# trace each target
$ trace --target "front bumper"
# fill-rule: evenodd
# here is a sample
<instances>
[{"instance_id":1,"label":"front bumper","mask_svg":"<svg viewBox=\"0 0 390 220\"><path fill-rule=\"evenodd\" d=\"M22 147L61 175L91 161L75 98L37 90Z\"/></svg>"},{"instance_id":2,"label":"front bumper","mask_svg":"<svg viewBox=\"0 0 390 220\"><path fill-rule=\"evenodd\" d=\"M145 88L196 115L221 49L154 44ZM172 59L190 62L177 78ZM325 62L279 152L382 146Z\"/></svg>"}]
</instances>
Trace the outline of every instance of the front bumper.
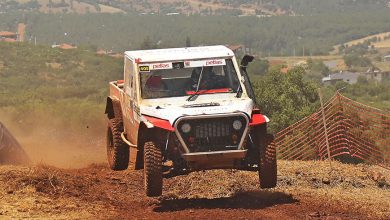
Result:
<instances>
[{"instance_id":1,"label":"front bumper","mask_svg":"<svg viewBox=\"0 0 390 220\"><path fill-rule=\"evenodd\" d=\"M183 154L182 157L188 162L197 162L208 161L229 160L242 159L246 157L247 150L229 150L227 151L221 151L207 152L187 153Z\"/></svg>"},{"instance_id":2,"label":"front bumper","mask_svg":"<svg viewBox=\"0 0 390 220\"><path fill-rule=\"evenodd\" d=\"M242 168L242 161L246 156L248 150L230 150L228 151L221 151L207 152L187 153L182 155L187 162L188 166L193 170L197 170L220 169L238 169Z\"/></svg>"}]
</instances>

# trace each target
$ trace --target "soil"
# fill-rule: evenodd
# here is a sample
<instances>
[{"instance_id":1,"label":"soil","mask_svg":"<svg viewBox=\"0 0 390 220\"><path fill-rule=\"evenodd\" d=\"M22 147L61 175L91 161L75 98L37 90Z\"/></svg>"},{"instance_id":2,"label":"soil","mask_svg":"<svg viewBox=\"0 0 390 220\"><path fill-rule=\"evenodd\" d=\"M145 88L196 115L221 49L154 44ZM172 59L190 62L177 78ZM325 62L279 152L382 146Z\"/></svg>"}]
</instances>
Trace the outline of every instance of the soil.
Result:
<instances>
[{"instance_id":1,"label":"soil","mask_svg":"<svg viewBox=\"0 0 390 220\"><path fill-rule=\"evenodd\" d=\"M94 164L82 169L63 169L42 165L32 167L0 166L0 218L36 218L69 219L225 219L233 218L246 219L390 219L390 209L390 171L375 166L363 165L349 165L333 162L331 174L328 162L297 162L279 161L278 186L271 190L259 190L257 172L229 170L217 170L194 172L184 175L164 178L163 196L156 198L146 198L143 188L143 171L111 171L106 164Z\"/></svg>"}]
</instances>

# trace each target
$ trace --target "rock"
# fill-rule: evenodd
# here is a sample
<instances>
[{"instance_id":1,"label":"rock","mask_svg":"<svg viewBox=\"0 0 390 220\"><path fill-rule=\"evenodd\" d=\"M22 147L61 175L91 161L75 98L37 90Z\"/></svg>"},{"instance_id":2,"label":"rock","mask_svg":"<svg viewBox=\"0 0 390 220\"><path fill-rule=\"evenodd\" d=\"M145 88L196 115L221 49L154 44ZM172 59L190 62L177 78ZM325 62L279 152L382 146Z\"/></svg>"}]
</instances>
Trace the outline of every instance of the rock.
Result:
<instances>
[{"instance_id":1,"label":"rock","mask_svg":"<svg viewBox=\"0 0 390 220\"><path fill-rule=\"evenodd\" d=\"M325 177L322 179L322 183L328 185L330 184L330 179Z\"/></svg>"},{"instance_id":2,"label":"rock","mask_svg":"<svg viewBox=\"0 0 390 220\"><path fill-rule=\"evenodd\" d=\"M317 211L318 212L313 212L308 215L311 217L320 217L321 216L319 212Z\"/></svg>"},{"instance_id":3,"label":"rock","mask_svg":"<svg viewBox=\"0 0 390 220\"><path fill-rule=\"evenodd\" d=\"M384 178L383 174L379 173L381 172L375 171L373 171L369 174L371 175L371 179L377 182L382 181L380 180L384 180Z\"/></svg>"}]
</instances>

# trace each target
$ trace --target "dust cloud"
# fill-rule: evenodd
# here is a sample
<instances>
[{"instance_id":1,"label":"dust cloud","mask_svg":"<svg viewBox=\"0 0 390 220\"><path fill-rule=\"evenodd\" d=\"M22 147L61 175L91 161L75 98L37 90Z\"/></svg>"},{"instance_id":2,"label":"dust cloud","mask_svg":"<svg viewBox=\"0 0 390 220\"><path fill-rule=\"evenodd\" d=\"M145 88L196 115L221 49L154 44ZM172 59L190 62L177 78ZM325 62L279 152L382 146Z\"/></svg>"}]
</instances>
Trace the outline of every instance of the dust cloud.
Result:
<instances>
[{"instance_id":1,"label":"dust cloud","mask_svg":"<svg viewBox=\"0 0 390 220\"><path fill-rule=\"evenodd\" d=\"M34 164L44 164L54 166L61 168L80 168L85 167L93 163L106 163L106 158L105 139L106 131L104 123L97 122L92 125L82 125L69 127L56 123L46 123L56 119L47 117L43 120L40 118L34 118L23 116L23 118L28 118L28 123L18 118L17 119L9 113L0 112L0 120L8 129L18 141L21 145Z\"/></svg>"}]
</instances>

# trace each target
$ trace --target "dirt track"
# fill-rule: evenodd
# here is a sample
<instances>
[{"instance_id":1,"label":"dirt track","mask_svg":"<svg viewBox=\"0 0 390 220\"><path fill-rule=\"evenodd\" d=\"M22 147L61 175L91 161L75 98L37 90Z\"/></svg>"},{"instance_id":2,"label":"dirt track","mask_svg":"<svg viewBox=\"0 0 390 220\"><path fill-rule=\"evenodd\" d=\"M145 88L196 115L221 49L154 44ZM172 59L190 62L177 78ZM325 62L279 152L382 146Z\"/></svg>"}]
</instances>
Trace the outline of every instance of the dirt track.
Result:
<instances>
[{"instance_id":1,"label":"dirt track","mask_svg":"<svg viewBox=\"0 0 390 220\"><path fill-rule=\"evenodd\" d=\"M344 165L336 164L335 169L332 175L328 175L327 163L321 162L290 162L280 161L279 165L278 186L275 190L258 190L257 173L227 170L219 170L189 173L189 175L172 177L164 180L164 196L152 199L144 197L142 171L129 171L118 172L110 171L106 165L92 165L87 168L81 169L67 170L44 166L39 166L31 168L24 167L4 166L0 167L0 218L44 218L85 219L106 218L143 219L181 219L185 218L208 219L226 219L230 218L251 219L365 219L390 218L390 186L387 182L390 178L390 172L377 167Z\"/></svg>"}]
</instances>

